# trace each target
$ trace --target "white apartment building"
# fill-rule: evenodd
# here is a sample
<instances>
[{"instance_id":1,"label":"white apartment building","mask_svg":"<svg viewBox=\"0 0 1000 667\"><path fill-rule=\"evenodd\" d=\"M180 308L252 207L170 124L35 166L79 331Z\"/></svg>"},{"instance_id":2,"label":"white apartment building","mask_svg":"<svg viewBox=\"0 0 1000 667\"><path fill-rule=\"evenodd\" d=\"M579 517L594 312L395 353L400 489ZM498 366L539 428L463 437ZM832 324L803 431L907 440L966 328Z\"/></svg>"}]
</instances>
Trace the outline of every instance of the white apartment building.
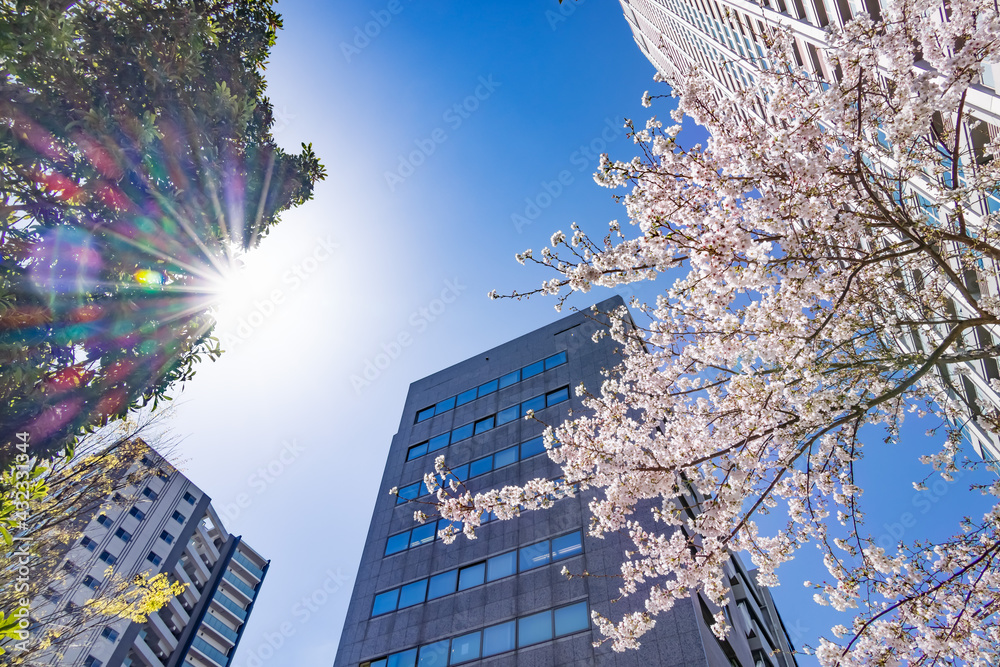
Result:
<instances>
[{"instance_id":1,"label":"white apartment building","mask_svg":"<svg viewBox=\"0 0 1000 667\"><path fill-rule=\"evenodd\" d=\"M878 19L881 8L878 0L655 0L619 0L637 45L659 72L669 77L685 73L696 64L712 79L720 99L749 86L767 49L762 38L770 26L781 25L791 30L796 60L820 81L833 81L836 77L824 54L828 24L842 25L862 11ZM976 408L959 424L978 455L987 460L1000 461L1000 442L996 424L1000 422L1000 395L990 385L990 379L1000 379L997 358L966 362L966 375L940 368L941 386L948 395L966 405L986 404L984 411ZM1000 65L985 66L979 81L970 86L964 107L982 122L977 128L965 127L963 168L974 169L977 150L1000 134ZM983 222L983 216L1000 212L1000 187L998 192L971 203L965 211L974 226ZM994 262L987 282L966 276L966 287L974 294L1000 295L1000 271ZM1000 331L979 327L965 339L969 348L989 348L1000 342ZM907 184L913 195L928 214L937 219L940 213L929 192L918 181ZM928 340L897 340L901 351L912 351ZM764 118L763 107L743 109L747 117ZM962 298L954 293L952 306L962 315Z\"/></svg>"},{"instance_id":2,"label":"white apartment building","mask_svg":"<svg viewBox=\"0 0 1000 667\"><path fill-rule=\"evenodd\" d=\"M38 659L32 664L68 667L227 667L230 663L269 563L237 536L228 533L212 505L209 497L150 447L138 465L150 468L140 483L122 489L94 512L81 537L67 552L61 567L63 576L32 604L33 616L47 618L55 605L82 605L108 584L106 573L110 565L115 576L130 579L139 574L167 573L170 581L187 584L185 591L142 624L125 619L112 619L72 638L71 644Z\"/></svg>"}]
</instances>

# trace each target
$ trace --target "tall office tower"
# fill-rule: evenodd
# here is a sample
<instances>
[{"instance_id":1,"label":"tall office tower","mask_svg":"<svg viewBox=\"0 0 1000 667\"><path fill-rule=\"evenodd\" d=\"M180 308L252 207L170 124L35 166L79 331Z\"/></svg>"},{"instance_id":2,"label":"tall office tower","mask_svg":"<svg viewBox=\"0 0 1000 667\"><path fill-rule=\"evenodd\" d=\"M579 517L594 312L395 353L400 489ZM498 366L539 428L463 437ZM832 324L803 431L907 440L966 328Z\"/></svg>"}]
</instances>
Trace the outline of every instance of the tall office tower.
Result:
<instances>
[{"instance_id":1,"label":"tall office tower","mask_svg":"<svg viewBox=\"0 0 1000 667\"><path fill-rule=\"evenodd\" d=\"M584 408L572 389L581 383L598 391L604 370L617 366L616 344L608 338L594 344L590 338L599 326L589 311L575 314L411 384L397 434L393 438L336 659L336 667L423 667L451 665L635 665L747 667L790 667L795 664L785 631L767 593L756 586L754 578L735 557L729 569L734 600L726 611L734 626L728 639L720 643L709 630L714 609L699 593L658 617L655 629L643 637L641 650L614 654L608 644L593 646L602 637L589 621L592 608L615 618L642 605L638 599L611 602L620 595L615 580L628 540L616 534L599 540L587 535L589 493L561 500L550 510L525 513L515 520L486 522L472 541L461 536L449 546L436 536L448 521L414 523L414 511L430 498L422 484L423 474L433 470L435 457L443 455L455 474L475 492L559 474L559 467L549 459L542 442L542 424L523 418L528 409L550 424ZM625 305L619 296L597 305L602 312ZM568 578L560 572L564 566L571 572L606 576Z\"/></svg>"},{"instance_id":2,"label":"tall office tower","mask_svg":"<svg viewBox=\"0 0 1000 667\"><path fill-rule=\"evenodd\" d=\"M718 100L750 86L767 49L762 38L772 26L781 25L791 30L797 62L820 81L835 81L836 74L825 55L826 25L842 25L862 11L876 18L881 14L878 0L663 0L619 0L637 45L659 72L668 77L685 74L696 64L712 80ZM941 366L939 378L943 392L965 408L966 417L956 421L978 454L987 460L1000 461L1000 437L997 432L1000 415L1000 395L990 384L990 380L1000 379L1000 368L996 358L964 362L965 374L952 372ZM964 126L962 166L971 170L984 145L1000 136L1000 63L985 66L978 81L969 87L963 107L981 122L977 127ZM981 226L984 215L1000 212L1000 190L964 208L971 228ZM965 280L970 291L977 295L1000 295L1000 267L988 258L984 261L992 263L992 278L988 281ZM912 181L906 185L927 214L938 221L942 215L923 183ZM968 334L970 347L990 348L1000 342L1000 332L978 327ZM902 339L895 341L903 353L934 347L923 332L917 334L919 341ZM973 312L958 293L952 294L951 312ZM741 114L763 119L765 110L758 104L754 107L741 107ZM927 69L926 63L916 62L913 67ZM977 406L980 402L990 406L986 411Z\"/></svg>"},{"instance_id":3,"label":"tall office tower","mask_svg":"<svg viewBox=\"0 0 1000 667\"><path fill-rule=\"evenodd\" d=\"M32 604L32 615L37 618L53 618L53 609L81 607L108 583L104 574L110 565L115 576L129 580L140 573L167 573L170 581L188 584L184 592L143 623L114 618L74 636L70 644L35 660L32 664L83 667L228 667L269 564L238 536L227 533L209 497L150 447L135 468L148 468L133 478L142 480L119 491L96 511L83 530L83 537L68 549L61 567L64 576Z\"/></svg>"}]
</instances>

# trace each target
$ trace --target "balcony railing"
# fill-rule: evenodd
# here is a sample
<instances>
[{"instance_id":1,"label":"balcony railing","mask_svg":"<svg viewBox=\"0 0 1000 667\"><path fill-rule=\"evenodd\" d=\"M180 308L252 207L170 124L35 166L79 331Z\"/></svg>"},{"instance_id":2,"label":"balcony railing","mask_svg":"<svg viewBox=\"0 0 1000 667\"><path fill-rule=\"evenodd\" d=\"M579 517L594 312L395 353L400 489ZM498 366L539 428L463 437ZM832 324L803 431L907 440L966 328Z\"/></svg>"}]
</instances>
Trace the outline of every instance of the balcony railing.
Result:
<instances>
[{"instance_id":1,"label":"balcony railing","mask_svg":"<svg viewBox=\"0 0 1000 667\"><path fill-rule=\"evenodd\" d=\"M225 608L233 613L241 620L245 620L247 615L247 611L219 590L212 598Z\"/></svg>"},{"instance_id":2,"label":"balcony railing","mask_svg":"<svg viewBox=\"0 0 1000 667\"><path fill-rule=\"evenodd\" d=\"M240 564L242 566L259 580L263 578L263 570L258 567L249 559L238 551L236 551L233 556L233 560Z\"/></svg>"}]
</instances>

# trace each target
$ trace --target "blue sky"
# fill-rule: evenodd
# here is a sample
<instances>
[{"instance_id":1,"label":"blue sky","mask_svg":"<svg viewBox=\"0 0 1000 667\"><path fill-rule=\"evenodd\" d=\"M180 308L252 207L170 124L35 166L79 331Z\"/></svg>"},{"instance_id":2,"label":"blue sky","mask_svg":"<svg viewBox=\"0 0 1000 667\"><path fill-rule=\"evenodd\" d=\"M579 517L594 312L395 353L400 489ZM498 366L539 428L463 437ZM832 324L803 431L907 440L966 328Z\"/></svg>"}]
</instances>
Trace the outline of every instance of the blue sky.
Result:
<instances>
[{"instance_id":1,"label":"blue sky","mask_svg":"<svg viewBox=\"0 0 1000 667\"><path fill-rule=\"evenodd\" d=\"M514 253L546 245L551 234L575 221L599 235L625 211L591 177L600 151L628 160L634 151L621 126L623 116L643 121L653 112L665 117L669 108L642 109L640 99L655 71L638 50L617 3L588 0L560 7L555 0L506 3L450 3L428 0L381 0L326 3L284 0L278 5L285 22L266 73L277 119L276 138L289 149L310 141L330 173L312 202L288 214L252 257L240 297L224 314L218 330L227 352L218 362L203 365L180 399L171 427L184 439L177 449L182 469L214 499L228 526L273 562L236 657L235 667L332 664L387 452L409 383L557 318L552 299L490 302L487 292L534 288L545 275L515 263ZM782 571L791 583L773 591L795 641L802 644L842 619L817 607L799 580L823 578L815 558L808 554ZM907 510L928 527L972 503L959 485L942 489L925 513L907 480L888 485L881 483L870 525L891 528ZM872 470L912 467L917 447L876 456ZM605 289L571 300L581 308L610 295Z\"/></svg>"}]
</instances>

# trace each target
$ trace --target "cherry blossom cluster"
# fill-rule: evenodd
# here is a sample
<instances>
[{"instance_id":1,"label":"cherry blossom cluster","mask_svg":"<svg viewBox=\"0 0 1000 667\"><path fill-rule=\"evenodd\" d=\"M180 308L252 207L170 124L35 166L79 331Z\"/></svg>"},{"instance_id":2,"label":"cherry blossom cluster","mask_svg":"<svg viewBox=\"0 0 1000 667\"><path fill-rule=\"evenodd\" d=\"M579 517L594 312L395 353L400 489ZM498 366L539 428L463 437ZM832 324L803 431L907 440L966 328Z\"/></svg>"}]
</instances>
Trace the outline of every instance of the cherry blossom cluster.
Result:
<instances>
[{"instance_id":1,"label":"cherry blossom cluster","mask_svg":"<svg viewBox=\"0 0 1000 667\"><path fill-rule=\"evenodd\" d=\"M490 512L501 520L551 506L561 496L582 492L589 500L592 536L621 531L633 541L620 569L621 594L644 596L646 610L614 620L595 613L595 623L617 651L637 647L659 614L697 590L721 607L730 599L724 567L732 551L748 553L764 586L778 584L778 569L808 542L820 546L828 580L814 584L817 602L854 613L850 626L838 625L814 648L821 665L995 664L1000 658L1000 505L977 520L968 519L946 543L906 543L885 551L864 531L863 490L855 482L855 467L864 455L863 426L880 425L893 439L908 413L934 414L956 425L973 416L989 429L988 412L952 389L972 363L999 354L974 331L1000 333L997 264L1000 259L1000 216L985 213L980 204L1000 183L995 145L967 140L982 133L967 94L985 64L1000 60L1000 12L986 0L884 2L879 21L865 15L830 31L826 56L838 80L822 81L795 63L788 33L776 26L767 37L772 46L751 87L726 97L695 67L667 79L678 102L667 128L657 119L629 130L641 153L626 162L603 156L594 180L609 187L629 187L625 205L634 233L613 221L604 239L592 239L575 225L538 253L522 252L517 260L546 265L558 274L533 292L558 295L560 306L569 293L656 279L672 281L654 303L634 303L649 319L641 329L620 311L607 331L625 350L620 364L598 388L577 388L588 411L545 431L550 457L562 465L562 477L480 493L449 483L443 458L428 479L442 516L461 522L470 538ZM952 479L960 437L956 426L936 454L924 458L930 475ZM710 130L707 144L682 148L677 136L685 116ZM786 512L787 528L766 534L757 524L761 512ZM712 630L727 632L721 611ZM982 490L1000 498L1000 483Z\"/></svg>"}]
</instances>

